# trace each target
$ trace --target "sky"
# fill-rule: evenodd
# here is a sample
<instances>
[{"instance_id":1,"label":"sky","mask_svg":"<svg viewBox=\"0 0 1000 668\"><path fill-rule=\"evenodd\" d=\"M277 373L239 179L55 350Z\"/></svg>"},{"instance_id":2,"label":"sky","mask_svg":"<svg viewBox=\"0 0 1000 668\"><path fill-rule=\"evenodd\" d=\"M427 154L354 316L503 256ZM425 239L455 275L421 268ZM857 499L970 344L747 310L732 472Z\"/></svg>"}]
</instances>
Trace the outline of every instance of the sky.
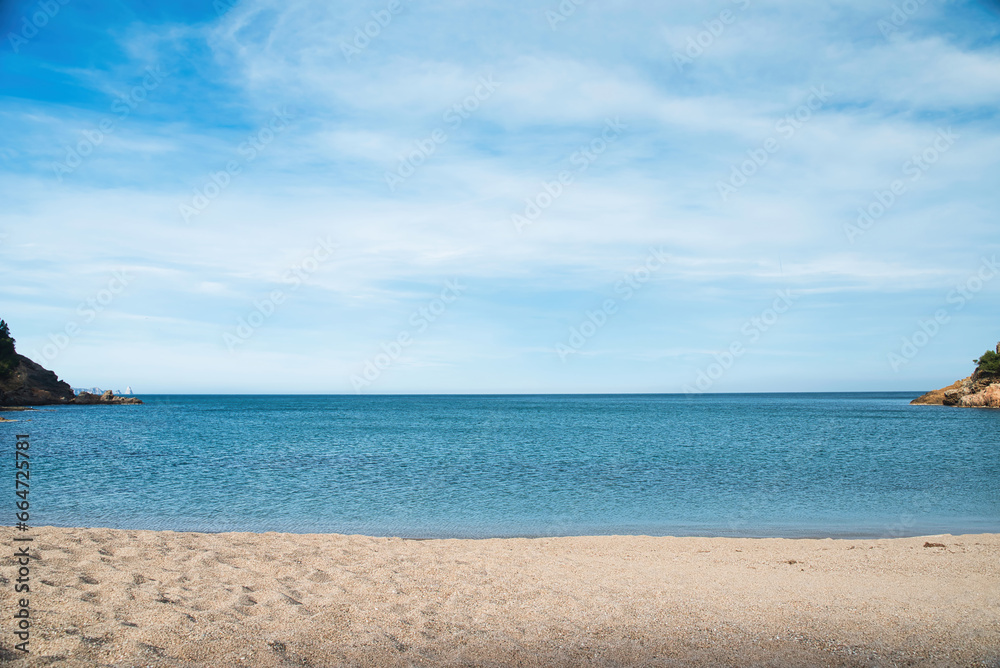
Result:
<instances>
[{"instance_id":1,"label":"sky","mask_svg":"<svg viewBox=\"0 0 1000 668\"><path fill-rule=\"evenodd\" d=\"M22 352L74 385L149 393L505 393L848 391L926 391L969 374L975 358L1000 341L1000 274L996 211L1000 202L1000 11L996 2L924 0L805 3L790 0L604 1L225 0L163 3L38 0L0 3L0 308Z\"/></svg>"}]
</instances>

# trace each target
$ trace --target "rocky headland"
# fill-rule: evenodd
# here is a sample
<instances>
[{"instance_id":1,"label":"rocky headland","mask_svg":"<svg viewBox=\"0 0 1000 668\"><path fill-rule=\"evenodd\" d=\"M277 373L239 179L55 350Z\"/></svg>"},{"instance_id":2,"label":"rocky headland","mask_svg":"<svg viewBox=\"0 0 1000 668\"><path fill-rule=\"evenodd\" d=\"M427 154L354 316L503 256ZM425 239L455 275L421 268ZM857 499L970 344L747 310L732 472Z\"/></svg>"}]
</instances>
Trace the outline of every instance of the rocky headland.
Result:
<instances>
[{"instance_id":1,"label":"rocky headland","mask_svg":"<svg viewBox=\"0 0 1000 668\"><path fill-rule=\"evenodd\" d=\"M0 407L20 407L67 404L82 404L86 405L101 404L139 404L143 403L139 398L127 396L116 396L110 390L99 396L84 392L76 395L69 384L59 379L56 374L24 356L15 352L13 340L4 321L0 319Z\"/></svg>"},{"instance_id":2,"label":"rocky headland","mask_svg":"<svg viewBox=\"0 0 1000 668\"><path fill-rule=\"evenodd\" d=\"M82 392L78 396L74 393L69 384L59 379L55 373L44 368L28 358L17 354L18 363L5 379L0 379L0 407L57 405L62 404L143 404L137 397L114 395L110 390L98 395Z\"/></svg>"},{"instance_id":3,"label":"rocky headland","mask_svg":"<svg viewBox=\"0 0 1000 668\"><path fill-rule=\"evenodd\" d=\"M912 401L913 405L939 405L965 407L1000 408L1000 343L998 343L995 352L989 351L977 361L977 368L971 375L954 383L947 387L929 392Z\"/></svg>"}]
</instances>

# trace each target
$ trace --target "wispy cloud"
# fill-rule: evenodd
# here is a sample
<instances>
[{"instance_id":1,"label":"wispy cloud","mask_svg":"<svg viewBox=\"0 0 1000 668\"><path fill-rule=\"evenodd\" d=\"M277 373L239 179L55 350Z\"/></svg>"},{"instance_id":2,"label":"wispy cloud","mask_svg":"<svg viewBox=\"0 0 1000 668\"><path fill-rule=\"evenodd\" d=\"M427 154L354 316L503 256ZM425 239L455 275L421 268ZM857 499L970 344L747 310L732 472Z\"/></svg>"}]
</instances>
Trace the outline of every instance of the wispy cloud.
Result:
<instances>
[{"instance_id":1,"label":"wispy cloud","mask_svg":"<svg viewBox=\"0 0 1000 668\"><path fill-rule=\"evenodd\" d=\"M0 143L0 282L5 314L22 346L39 348L72 317L77 303L121 265L135 271L137 281L59 358L57 370L78 384L128 384L148 390L354 391L348 380L448 279L461 278L469 287L441 321L379 377L377 391L679 391L738 336L741 323L766 307L776 290L794 288L804 296L761 345L712 386L714 390L917 388L936 383L948 363L959 367L993 337L999 293L986 289L905 370L893 374L877 361L950 287L998 249L995 228L1000 63L995 14L983 2L928 2L889 32L878 26L893 5L852 0L817 7L781 0L646 5L585 3L553 29L544 7L527 3L408 2L350 59L342 49L387 5L246 0L227 10L129 7L118 16L71 4L30 42L0 58L9 86L0 104L6 135ZM646 288L564 364L552 349L651 245L672 257ZM329 237L337 242L337 261L324 264L232 355L221 339L257 296L281 287L281 275L315 239ZM852 245L843 231L944 127L962 137ZM520 235L510 221L561 172L571 170L575 178ZM782 139L734 196L721 199L717 185L770 138ZM249 162L239 149L280 107L295 120ZM673 56L726 10L738 14L691 63L676 68ZM616 117L628 128L582 173L572 157ZM385 186L414 145L439 129L447 136L396 189ZM186 221L177 212L234 160L241 172ZM59 178L58 164L107 118L114 121L80 166ZM824 86L831 94L786 141L777 125ZM473 93L485 76L500 84L455 126L446 113ZM129 367L95 365L85 355L110 342L128 350ZM206 377L184 381L162 362L191 359ZM839 367L829 382L801 365L816 356ZM149 69L163 73L136 104L127 104ZM106 23L100 36L80 27Z\"/></svg>"}]
</instances>

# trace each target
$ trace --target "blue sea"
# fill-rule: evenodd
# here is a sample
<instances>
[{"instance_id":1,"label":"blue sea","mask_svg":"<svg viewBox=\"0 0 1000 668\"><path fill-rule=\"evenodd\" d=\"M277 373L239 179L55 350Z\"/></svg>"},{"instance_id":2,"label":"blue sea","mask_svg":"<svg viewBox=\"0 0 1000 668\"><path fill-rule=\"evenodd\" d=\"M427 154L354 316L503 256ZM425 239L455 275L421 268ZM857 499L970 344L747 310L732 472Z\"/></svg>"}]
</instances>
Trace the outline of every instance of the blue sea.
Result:
<instances>
[{"instance_id":1,"label":"blue sea","mask_svg":"<svg viewBox=\"0 0 1000 668\"><path fill-rule=\"evenodd\" d=\"M822 537L887 537L941 533L1000 532L1000 411L907 405L917 393L832 394L439 396L143 396L144 406L65 406L5 415L20 422L0 424L0 439L13 451L15 433L30 434L32 525L198 531L249 531L328 532L421 538L589 535L608 534Z\"/></svg>"}]
</instances>

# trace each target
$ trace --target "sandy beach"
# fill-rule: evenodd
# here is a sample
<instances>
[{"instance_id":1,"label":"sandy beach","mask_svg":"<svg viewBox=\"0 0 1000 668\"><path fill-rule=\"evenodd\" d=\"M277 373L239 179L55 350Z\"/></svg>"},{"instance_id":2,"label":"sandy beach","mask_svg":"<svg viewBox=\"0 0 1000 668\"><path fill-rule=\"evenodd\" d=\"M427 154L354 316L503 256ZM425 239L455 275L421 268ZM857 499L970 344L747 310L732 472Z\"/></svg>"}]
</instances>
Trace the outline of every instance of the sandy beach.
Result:
<instances>
[{"instance_id":1,"label":"sandy beach","mask_svg":"<svg viewBox=\"0 0 1000 668\"><path fill-rule=\"evenodd\" d=\"M32 653L27 660L12 650L12 617L5 613L2 659L15 665L122 666L520 666L717 665L764 666L999 665L1000 646L1000 534L868 540L822 540L618 537L417 541L359 536L231 533L209 534L91 529L33 528L35 555L31 568ZM15 610L12 561L5 559L0 597L5 612ZM4 544L13 545L13 529L2 529Z\"/></svg>"}]
</instances>

